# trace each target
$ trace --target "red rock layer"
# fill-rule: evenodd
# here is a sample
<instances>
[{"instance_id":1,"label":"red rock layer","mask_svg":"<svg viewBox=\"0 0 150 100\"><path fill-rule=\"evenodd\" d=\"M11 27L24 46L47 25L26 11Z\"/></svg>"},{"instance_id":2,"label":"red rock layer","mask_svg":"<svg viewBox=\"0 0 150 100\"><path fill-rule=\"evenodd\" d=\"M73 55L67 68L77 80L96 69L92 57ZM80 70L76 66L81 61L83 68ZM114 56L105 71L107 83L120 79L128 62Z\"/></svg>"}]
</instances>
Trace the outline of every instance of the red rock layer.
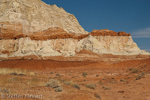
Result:
<instances>
[{"instance_id":1,"label":"red rock layer","mask_svg":"<svg viewBox=\"0 0 150 100\"><path fill-rule=\"evenodd\" d=\"M89 33L93 36L131 36L130 32L129 34L125 32L118 32L118 33L111 30L106 29L102 30L104 29L100 30L94 30L91 32Z\"/></svg>"},{"instance_id":2,"label":"red rock layer","mask_svg":"<svg viewBox=\"0 0 150 100\"><path fill-rule=\"evenodd\" d=\"M25 37L29 37L33 40L39 40L56 39L60 39L71 38L80 40L89 36L89 35L96 36L131 36L129 32L129 34L125 32L118 32L118 33L111 30L106 29L98 30L94 30L88 34L77 35L74 33L67 33L66 31L59 27L53 27L47 29L47 30L36 32L32 32L34 33L29 32L28 35L22 34L25 32L22 32L27 30L23 30L23 28L21 24L15 23L0 23L0 39L16 39Z\"/></svg>"}]
</instances>

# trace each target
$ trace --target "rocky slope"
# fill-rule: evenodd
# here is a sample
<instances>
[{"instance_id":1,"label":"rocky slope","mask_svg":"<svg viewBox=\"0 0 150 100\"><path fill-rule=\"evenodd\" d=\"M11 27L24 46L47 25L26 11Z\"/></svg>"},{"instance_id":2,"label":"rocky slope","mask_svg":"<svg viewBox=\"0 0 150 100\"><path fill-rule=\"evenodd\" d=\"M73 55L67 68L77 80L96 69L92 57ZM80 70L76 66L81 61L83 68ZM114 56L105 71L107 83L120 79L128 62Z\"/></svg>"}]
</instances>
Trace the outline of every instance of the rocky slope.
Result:
<instances>
[{"instance_id":1,"label":"rocky slope","mask_svg":"<svg viewBox=\"0 0 150 100\"><path fill-rule=\"evenodd\" d=\"M89 33L84 30L79 24L77 20L73 15L66 12L63 8L59 8L55 5L48 5L39 0L34 1L32 0L1 0L0 3L0 59L19 59L23 58L28 59L47 59L62 60L79 61L83 60L106 61L113 61L137 59L150 58L150 53L140 49L133 41L130 33L128 34L124 32L115 32L111 30L106 29L98 30L94 30Z\"/></svg>"}]
</instances>

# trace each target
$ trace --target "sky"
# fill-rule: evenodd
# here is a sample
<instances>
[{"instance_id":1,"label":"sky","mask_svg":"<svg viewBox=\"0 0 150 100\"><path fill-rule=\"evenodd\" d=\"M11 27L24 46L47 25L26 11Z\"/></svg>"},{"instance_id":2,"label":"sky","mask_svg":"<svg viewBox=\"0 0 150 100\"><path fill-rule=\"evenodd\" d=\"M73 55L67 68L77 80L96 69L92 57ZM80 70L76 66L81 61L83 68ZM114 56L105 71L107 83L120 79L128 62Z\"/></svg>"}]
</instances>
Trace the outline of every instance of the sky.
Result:
<instances>
[{"instance_id":1,"label":"sky","mask_svg":"<svg viewBox=\"0 0 150 100\"><path fill-rule=\"evenodd\" d=\"M121 31L125 31L127 33L131 33L131 35L133 39L134 43L135 41L141 50L142 49L150 52L150 0L41 0L44 2L51 5L51 4L55 4L59 7L60 7L64 8L65 11L74 15L78 20L80 24L86 31L90 32L95 29L99 29L97 30L103 29L107 29L112 30L117 32Z\"/></svg>"}]
</instances>

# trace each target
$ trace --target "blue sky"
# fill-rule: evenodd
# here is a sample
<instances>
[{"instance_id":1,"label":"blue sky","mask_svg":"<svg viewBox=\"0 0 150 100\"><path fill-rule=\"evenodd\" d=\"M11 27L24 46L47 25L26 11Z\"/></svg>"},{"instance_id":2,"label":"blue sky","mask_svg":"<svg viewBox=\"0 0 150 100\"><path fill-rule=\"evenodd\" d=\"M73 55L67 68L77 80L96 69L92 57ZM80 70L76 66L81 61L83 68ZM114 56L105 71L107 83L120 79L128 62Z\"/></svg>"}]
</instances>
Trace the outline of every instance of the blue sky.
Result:
<instances>
[{"instance_id":1,"label":"blue sky","mask_svg":"<svg viewBox=\"0 0 150 100\"><path fill-rule=\"evenodd\" d=\"M136 42L138 46L142 49L149 51L150 51L150 0L41 0L48 4L55 4L59 7L61 7L68 12L74 15L78 20L80 24L86 31L90 32L94 29L99 29L97 30L103 29L107 29L112 30L117 32L122 31L124 31L131 34L133 38L134 42Z\"/></svg>"}]
</instances>

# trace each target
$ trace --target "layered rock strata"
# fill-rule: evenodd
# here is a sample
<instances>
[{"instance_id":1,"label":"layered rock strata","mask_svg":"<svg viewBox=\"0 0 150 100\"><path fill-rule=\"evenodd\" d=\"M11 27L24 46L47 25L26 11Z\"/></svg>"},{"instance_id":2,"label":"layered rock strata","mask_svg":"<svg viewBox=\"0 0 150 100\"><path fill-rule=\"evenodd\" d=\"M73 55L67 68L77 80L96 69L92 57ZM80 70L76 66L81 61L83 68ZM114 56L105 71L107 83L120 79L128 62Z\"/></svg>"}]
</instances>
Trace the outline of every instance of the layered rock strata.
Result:
<instances>
[{"instance_id":1,"label":"layered rock strata","mask_svg":"<svg viewBox=\"0 0 150 100\"><path fill-rule=\"evenodd\" d=\"M0 60L7 59L48 59L70 61L95 60L93 61L112 61L127 60L138 59L149 58L150 53L140 49L133 41L130 33L120 32L115 32L111 30L106 29L98 30L94 30L89 33L82 28L79 24L77 20L74 15L68 13L62 8L60 8L55 5L48 5L43 2L39 0L1 0L0 3Z\"/></svg>"}]
</instances>

